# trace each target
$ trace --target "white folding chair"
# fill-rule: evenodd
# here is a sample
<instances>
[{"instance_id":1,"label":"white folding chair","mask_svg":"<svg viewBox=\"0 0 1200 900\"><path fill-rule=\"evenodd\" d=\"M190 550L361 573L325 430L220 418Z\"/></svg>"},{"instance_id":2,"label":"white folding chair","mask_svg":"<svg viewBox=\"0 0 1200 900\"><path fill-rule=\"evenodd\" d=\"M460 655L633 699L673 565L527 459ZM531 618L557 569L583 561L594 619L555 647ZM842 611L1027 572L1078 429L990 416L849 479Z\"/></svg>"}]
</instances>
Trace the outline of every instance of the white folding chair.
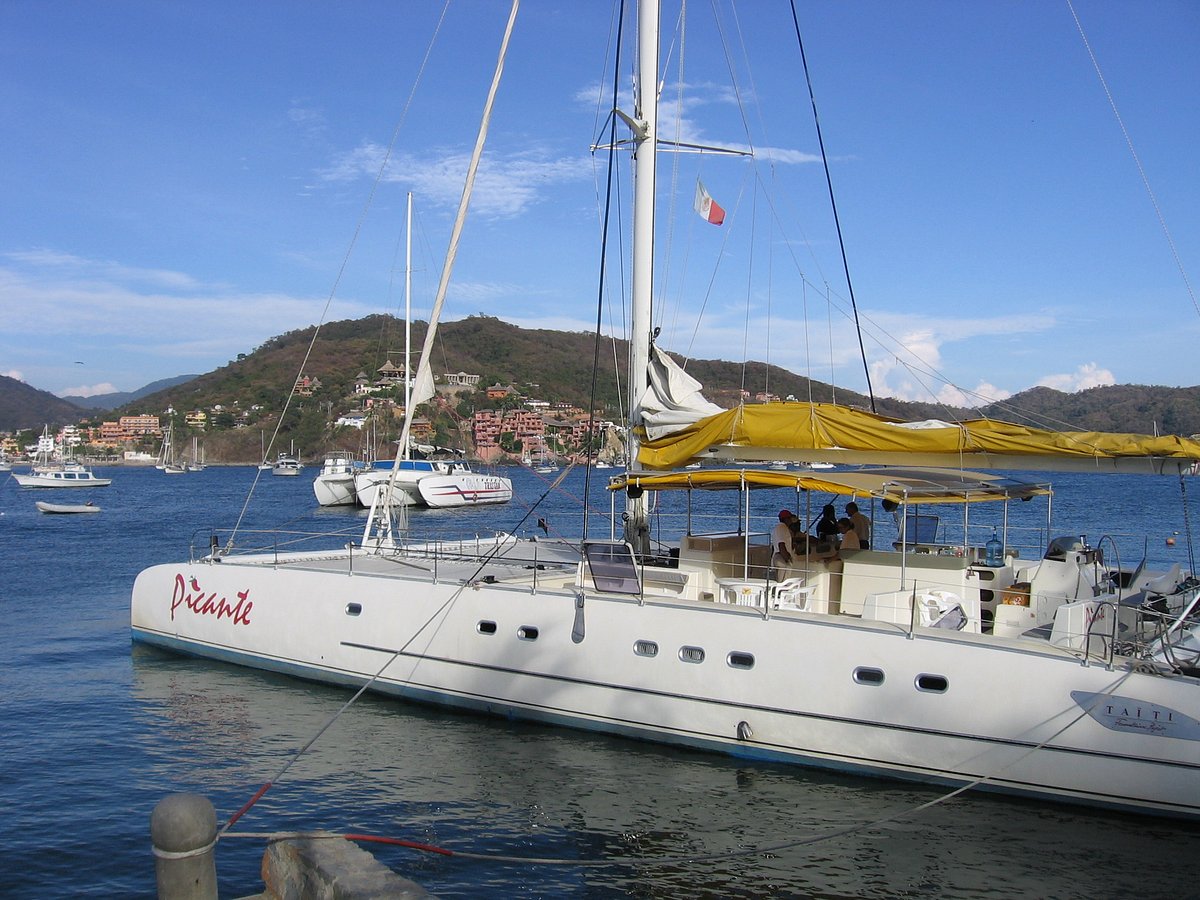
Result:
<instances>
[{"instance_id":1,"label":"white folding chair","mask_svg":"<svg viewBox=\"0 0 1200 900\"><path fill-rule=\"evenodd\" d=\"M771 606L776 609L804 610L807 606L808 598L814 587L806 585L806 577L792 577L772 585L770 596Z\"/></svg>"}]
</instances>

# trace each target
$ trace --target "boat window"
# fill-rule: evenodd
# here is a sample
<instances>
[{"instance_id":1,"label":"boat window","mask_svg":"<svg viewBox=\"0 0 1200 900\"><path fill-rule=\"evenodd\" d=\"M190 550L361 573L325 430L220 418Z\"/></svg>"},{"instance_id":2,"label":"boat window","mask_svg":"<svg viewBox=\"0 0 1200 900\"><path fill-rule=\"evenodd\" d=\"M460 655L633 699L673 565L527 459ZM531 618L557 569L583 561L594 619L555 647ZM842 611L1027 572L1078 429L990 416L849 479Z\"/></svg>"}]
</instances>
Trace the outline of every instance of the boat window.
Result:
<instances>
[{"instance_id":1,"label":"boat window","mask_svg":"<svg viewBox=\"0 0 1200 900\"><path fill-rule=\"evenodd\" d=\"M745 652L733 651L728 655L727 660L730 667L740 669L753 669L755 662L753 654Z\"/></svg>"},{"instance_id":2,"label":"boat window","mask_svg":"<svg viewBox=\"0 0 1200 900\"><path fill-rule=\"evenodd\" d=\"M539 635L539 629L534 626L525 625L518 628L517 635L519 639L524 640L532 641L537 639Z\"/></svg>"},{"instance_id":3,"label":"boat window","mask_svg":"<svg viewBox=\"0 0 1200 900\"><path fill-rule=\"evenodd\" d=\"M496 633L497 629L496 622L484 620L477 623L477 633L490 635Z\"/></svg>"},{"instance_id":4,"label":"boat window","mask_svg":"<svg viewBox=\"0 0 1200 900\"><path fill-rule=\"evenodd\" d=\"M362 608L361 604L355 602L347 603L346 610L346 614L352 616L357 616L361 614Z\"/></svg>"},{"instance_id":5,"label":"boat window","mask_svg":"<svg viewBox=\"0 0 1200 900\"><path fill-rule=\"evenodd\" d=\"M877 668L869 667L859 667L854 670L853 675L854 681L859 684L875 686L882 685L884 681L884 675L883 671Z\"/></svg>"},{"instance_id":6,"label":"boat window","mask_svg":"<svg viewBox=\"0 0 1200 900\"><path fill-rule=\"evenodd\" d=\"M916 682L916 686L919 691L938 693L945 693L948 688L948 680L945 676L923 673L917 676Z\"/></svg>"},{"instance_id":7,"label":"boat window","mask_svg":"<svg viewBox=\"0 0 1200 900\"><path fill-rule=\"evenodd\" d=\"M679 657L681 661L691 663L702 663L705 658L705 652L702 648L691 646L683 646L679 652Z\"/></svg>"},{"instance_id":8,"label":"boat window","mask_svg":"<svg viewBox=\"0 0 1200 900\"><path fill-rule=\"evenodd\" d=\"M641 590L637 564L633 557L631 548L625 543L589 543L584 544L583 548L589 571L597 590L629 594L640 594Z\"/></svg>"},{"instance_id":9,"label":"boat window","mask_svg":"<svg viewBox=\"0 0 1200 900\"><path fill-rule=\"evenodd\" d=\"M658 645L655 641L639 640L635 642L634 649L635 655L651 658L656 657L659 651Z\"/></svg>"}]
</instances>

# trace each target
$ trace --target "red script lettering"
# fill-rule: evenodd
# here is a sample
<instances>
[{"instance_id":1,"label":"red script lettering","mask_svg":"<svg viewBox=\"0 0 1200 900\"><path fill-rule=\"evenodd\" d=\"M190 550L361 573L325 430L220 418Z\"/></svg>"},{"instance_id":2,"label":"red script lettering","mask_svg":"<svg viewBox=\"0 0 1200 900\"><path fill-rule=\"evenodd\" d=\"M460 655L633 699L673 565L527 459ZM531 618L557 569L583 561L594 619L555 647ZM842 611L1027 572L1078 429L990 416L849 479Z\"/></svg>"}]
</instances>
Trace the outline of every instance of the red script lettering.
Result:
<instances>
[{"instance_id":1,"label":"red script lettering","mask_svg":"<svg viewBox=\"0 0 1200 900\"><path fill-rule=\"evenodd\" d=\"M237 625L249 625L253 602L249 600L249 590L236 592L237 602L231 604L226 597L218 597L216 593L204 593L194 575L190 580L190 586L185 580L183 574L177 574L171 604L171 620L175 619L175 612L181 605L197 615L207 615L214 616L218 619L229 617Z\"/></svg>"}]
</instances>

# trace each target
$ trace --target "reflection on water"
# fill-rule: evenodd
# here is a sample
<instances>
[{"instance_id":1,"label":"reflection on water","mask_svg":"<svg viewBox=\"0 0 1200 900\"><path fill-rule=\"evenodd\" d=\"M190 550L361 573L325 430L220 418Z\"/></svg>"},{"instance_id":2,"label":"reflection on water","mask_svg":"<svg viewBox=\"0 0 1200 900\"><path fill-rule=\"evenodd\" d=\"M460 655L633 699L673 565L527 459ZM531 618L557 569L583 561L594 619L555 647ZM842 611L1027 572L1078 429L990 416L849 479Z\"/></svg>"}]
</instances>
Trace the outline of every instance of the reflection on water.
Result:
<instances>
[{"instance_id":1,"label":"reflection on water","mask_svg":"<svg viewBox=\"0 0 1200 900\"><path fill-rule=\"evenodd\" d=\"M599 891L641 896L818 894L824 896L1091 897L1190 891L1191 877L1169 865L1183 842L1200 834L1194 827L1104 815L976 795L886 823L871 824L938 797L939 791L735 761L610 738L431 710L367 696L351 707L236 826L245 831L322 829L376 833L467 852L539 860L620 861L626 864L600 867L451 859L388 848L371 848L381 860L436 892L532 896ZM139 649L133 659L134 693L143 714L155 718L150 777L162 783L184 779L216 802L219 817L227 817L286 764L347 700L351 692ZM256 882L261 843L228 840L218 854L222 883L242 892ZM842 836L810 845L781 846L848 829ZM627 864L638 857L674 859L669 865ZM1147 889L1147 864L1155 871Z\"/></svg>"}]
</instances>

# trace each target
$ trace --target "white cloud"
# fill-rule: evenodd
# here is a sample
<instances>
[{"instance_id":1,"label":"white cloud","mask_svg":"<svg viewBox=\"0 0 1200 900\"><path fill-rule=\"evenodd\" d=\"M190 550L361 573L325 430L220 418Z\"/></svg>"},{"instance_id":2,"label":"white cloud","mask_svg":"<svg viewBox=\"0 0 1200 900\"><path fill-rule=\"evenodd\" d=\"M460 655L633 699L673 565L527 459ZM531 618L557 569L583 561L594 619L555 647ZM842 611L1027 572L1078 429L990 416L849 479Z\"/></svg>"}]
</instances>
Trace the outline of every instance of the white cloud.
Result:
<instances>
[{"instance_id":1,"label":"white cloud","mask_svg":"<svg viewBox=\"0 0 1200 900\"><path fill-rule=\"evenodd\" d=\"M323 110L306 104L302 100L296 99L289 108L287 114L289 121L300 129L307 139L311 140L326 132L328 124Z\"/></svg>"},{"instance_id":2,"label":"white cloud","mask_svg":"<svg viewBox=\"0 0 1200 900\"><path fill-rule=\"evenodd\" d=\"M119 389L110 383L106 382L100 384L90 385L85 385L66 388L58 392L58 396L67 396L90 397L98 395L118 392Z\"/></svg>"},{"instance_id":3,"label":"white cloud","mask_svg":"<svg viewBox=\"0 0 1200 900\"><path fill-rule=\"evenodd\" d=\"M176 271L125 266L111 261L91 259L42 248L10 252L3 255L16 263L42 271L58 269L61 274L77 273L85 276L142 283L170 290L188 290L197 288L200 284L189 275Z\"/></svg>"},{"instance_id":4,"label":"white cloud","mask_svg":"<svg viewBox=\"0 0 1200 900\"><path fill-rule=\"evenodd\" d=\"M1006 399L1011 396L1011 392L1005 390L985 381L978 384L974 389L965 390L953 385L943 385L936 395L937 402L950 406L971 408Z\"/></svg>"},{"instance_id":5,"label":"white cloud","mask_svg":"<svg viewBox=\"0 0 1200 900\"><path fill-rule=\"evenodd\" d=\"M1087 363L1082 365L1073 373L1049 375L1043 377L1035 383L1039 386L1044 386L1068 393L1072 393L1096 387L1116 384L1116 379L1112 372L1099 366L1095 363Z\"/></svg>"},{"instance_id":6,"label":"white cloud","mask_svg":"<svg viewBox=\"0 0 1200 900\"><path fill-rule=\"evenodd\" d=\"M128 377L127 390L151 380L188 371L208 371L286 331L316 322L321 314L321 300L283 294L234 291L220 285L205 285L184 273L140 269L47 251L6 255L13 265L0 265L0 328L9 343L20 342L23 353L41 362L21 364L41 388L61 393L106 392L116 389L110 384L66 388L58 386L81 375L73 361L85 360L91 369L103 369L103 376L118 382ZM350 300L339 300L339 314L356 319L373 311Z\"/></svg>"},{"instance_id":7,"label":"white cloud","mask_svg":"<svg viewBox=\"0 0 1200 900\"><path fill-rule=\"evenodd\" d=\"M471 201L472 213L484 216L507 218L517 216L539 200L548 189L567 182L588 180L591 176L591 164L586 157L553 158L544 151L529 150L513 154L485 153L477 173ZM408 185L429 204L452 209L458 206L470 157L469 153L454 151L426 158L404 155L393 155L385 161L386 148L376 143L365 143L338 158L320 174L325 181L348 181L363 177L375 179L383 169L383 181Z\"/></svg>"},{"instance_id":8,"label":"white cloud","mask_svg":"<svg viewBox=\"0 0 1200 900\"><path fill-rule=\"evenodd\" d=\"M973 389L956 383L952 373L947 372L943 348L969 341L987 340L992 343L999 337L1034 334L1049 330L1056 322L1052 316L1037 314L1022 314L1013 316L952 318L905 317L891 315L863 316L875 346L869 350L873 386L877 394L905 400L928 402L935 401L957 406L974 406L1011 396L1012 392L981 379ZM977 363L981 360L978 355L971 355L970 360Z\"/></svg>"}]
</instances>

